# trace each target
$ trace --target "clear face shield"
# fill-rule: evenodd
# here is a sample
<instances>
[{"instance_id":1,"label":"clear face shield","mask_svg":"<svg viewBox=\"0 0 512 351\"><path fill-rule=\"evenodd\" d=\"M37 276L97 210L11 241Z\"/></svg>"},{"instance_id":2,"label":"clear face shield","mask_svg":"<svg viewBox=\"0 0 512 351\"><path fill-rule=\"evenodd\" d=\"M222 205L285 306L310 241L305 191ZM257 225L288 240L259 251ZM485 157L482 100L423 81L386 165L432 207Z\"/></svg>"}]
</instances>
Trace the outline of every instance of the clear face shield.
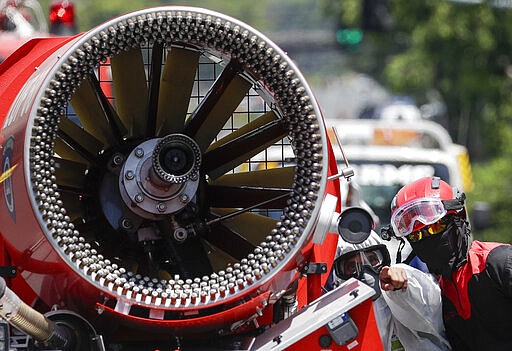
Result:
<instances>
[{"instance_id":1,"label":"clear face shield","mask_svg":"<svg viewBox=\"0 0 512 351\"><path fill-rule=\"evenodd\" d=\"M362 276L365 270L369 270L377 274L379 274L382 267L390 265L390 258L389 253L385 245L382 244L378 245L374 245L363 249L351 251L340 256L334 261L334 267L336 275L341 279L346 280L352 277L360 279Z\"/></svg>"},{"instance_id":2,"label":"clear face shield","mask_svg":"<svg viewBox=\"0 0 512 351\"><path fill-rule=\"evenodd\" d=\"M346 280L352 277L360 280L374 289L376 293L373 298L375 301L381 294L379 279L379 274L382 268L390 265L390 256L386 246L382 244L378 244L362 249L352 251L339 256L334 262L334 268L336 275L339 279Z\"/></svg>"}]
</instances>

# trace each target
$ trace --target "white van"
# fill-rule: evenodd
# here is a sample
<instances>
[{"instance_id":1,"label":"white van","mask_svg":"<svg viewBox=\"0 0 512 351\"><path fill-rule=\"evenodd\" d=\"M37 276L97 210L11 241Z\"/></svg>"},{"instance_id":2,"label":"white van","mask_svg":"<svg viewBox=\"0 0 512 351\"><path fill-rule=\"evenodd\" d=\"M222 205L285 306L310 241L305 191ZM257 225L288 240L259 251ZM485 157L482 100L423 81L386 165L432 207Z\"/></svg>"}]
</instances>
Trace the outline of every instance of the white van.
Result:
<instances>
[{"instance_id":1,"label":"white van","mask_svg":"<svg viewBox=\"0 0 512 351\"><path fill-rule=\"evenodd\" d=\"M337 143L332 127L334 127L343 147L343 151L350 165L354 170L353 181L359 185L361 199L373 210L379 221L375 229L379 232L381 227L390 223L390 204L394 196L401 187L419 178L426 176L437 176L444 180L451 185L465 192L471 191L473 186L469 159L467 150L464 146L453 143L447 131L437 123L425 120L408 121L400 120L326 120L328 131L339 167L345 167L343 156ZM396 256L397 240L392 240L388 246L393 260ZM402 259L411 251L408 244L403 253ZM342 182L342 192L348 188L346 182Z\"/></svg>"}]
</instances>

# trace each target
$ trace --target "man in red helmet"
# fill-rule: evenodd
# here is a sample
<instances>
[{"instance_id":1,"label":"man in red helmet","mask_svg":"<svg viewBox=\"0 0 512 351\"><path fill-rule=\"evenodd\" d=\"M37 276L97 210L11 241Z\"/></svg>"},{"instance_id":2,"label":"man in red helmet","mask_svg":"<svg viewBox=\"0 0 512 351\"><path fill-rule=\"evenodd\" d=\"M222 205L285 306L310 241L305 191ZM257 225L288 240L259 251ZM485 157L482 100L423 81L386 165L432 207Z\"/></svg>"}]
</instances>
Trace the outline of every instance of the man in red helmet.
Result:
<instances>
[{"instance_id":1,"label":"man in red helmet","mask_svg":"<svg viewBox=\"0 0 512 351\"><path fill-rule=\"evenodd\" d=\"M465 194L452 189L448 184L437 177L426 177L410 183L398 191L391 204L391 220L390 227L392 234L399 238L406 237L414 252L428 267L429 271L438 277L441 289L443 302L443 317L447 334L454 350L512 350L512 334L510 330L512 323L512 246L500 243L473 241L465 207ZM386 289L399 289L405 280L386 277ZM385 282L381 278L381 285Z\"/></svg>"}]
</instances>

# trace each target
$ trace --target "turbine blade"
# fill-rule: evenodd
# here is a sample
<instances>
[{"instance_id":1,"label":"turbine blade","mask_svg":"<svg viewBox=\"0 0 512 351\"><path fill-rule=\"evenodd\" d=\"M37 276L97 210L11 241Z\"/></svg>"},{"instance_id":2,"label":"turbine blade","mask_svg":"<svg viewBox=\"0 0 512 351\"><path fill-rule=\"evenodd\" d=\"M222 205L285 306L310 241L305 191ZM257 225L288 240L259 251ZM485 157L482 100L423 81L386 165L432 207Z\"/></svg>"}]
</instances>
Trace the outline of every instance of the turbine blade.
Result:
<instances>
[{"instance_id":1,"label":"turbine blade","mask_svg":"<svg viewBox=\"0 0 512 351\"><path fill-rule=\"evenodd\" d=\"M252 244L248 241L242 236L238 233L228 228L223 225L216 225L204 238L206 240L238 260L240 260L245 257L255 249L255 245Z\"/></svg>"},{"instance_id":2,"label":"turbine blade","mask_svg":"<svg viewBox=\"0 0 512 351\"><path fill-rule=\"evenodd\" d=\"M216 80L207 94L192 114L186 123L184 133L195 139L202 151L206 150L214 139L251 88L252 84L238 74L241 70L240 66L235 61L231 61L225 68Z\"/></svg>"},{"instance_id":3,"label":"turbine blade","mask_svg":"<svg viewBox=\"0 0 512 351\"><path fill-rule=\"evenodd\" d=\"M220 177L215 180L210 182L211 185L238 186L263 187L276 188L291 188L296 171L294 166L286 166L288 167L275 168L229 174Z\"/></svg>"},{"instance_id":4,"label":"turbine blade","mask_svg":"<svg viewBox=\"0 0 512 351\"><path fill-rule=\"evenodd\" d=\"M233 257L220 248L219 248L212 243L206 240L203 240L203 246L205 247L205 251L207 251L208 257L213 271L217 271L225 269L229 264L237 263L237 260Z\"/></svg>"},{"instance_id":5,"label":"turbine blade","mask_svg":"<svg viewBox=\"0 0 512 351\"><path fill-rule=\"evenodd\" d=\"M64 187L69 187L78 189L82 189L84 186L87 168L87 165L69 160L64 159L60 158L54 157L54 163L56 180L58 185Z\"/></svg>"},{"instance_id":6,"label":"turbine blade","mask_svg":"<svg viewBox=\"0 0 512 351\"><path fill-rule=\"evenodd\" d=\"M208 187L208 194L210 201L211 207L223 207L246 208L260 204L254 209L280 209L284 208L289 197L288 196L282 197L284 195L291 193L291 189L281 189L258 187L245 187L217 186L212 185Z\"/></svg>"},{"instance_id":7,"label":"turbine blade","mask_svg":"<svg viewBox=\"0 0 512 351\"><path fill-rule=\"evenodd\" d=\"M155 43L152 50L151 61L151 68L149 78L149 93L146 120L146 136L150 137L154 136L156 132L157 116L160 90L163 53L163 44L159 43Z\"/></svg>"},{"instance_id":8,"label":"turbine blade","mask_svg":"<svg viewBox=\"0 0 512 351\"><path fill-rule=\"evenodd\" d=\"M144 119L146 112L148 102L148 90L143 58L141 49L137 47L121 53L111 58L111 63L113 86L116 99L116 107L120 118L128 130L128 135L136 137L143 136L146 130L146 123Z\"/></svg>"},{"instance_id":9,"label":"turbine blade","mask_svg":"<svg viewBox=\"0 0 512 351\"><path fill-rule=\"evenodd\" d=\"M272 230L276 228L277 220L266 216L253 213L247 212L228 219L222 222L222 225L239 234L246 240L255 246L259 245ZM212 209L212 213L217 216L224 216L236 210L229 208L216 208Z\"/></svg>"},{"instance_id":10,"label":"turbine blade","mask_svg":"<svg viewBox=\"0 0 512 351\"><path fill-rule=\"evenodd\" d=\"M58 137L56 141L55 151L61 157L70 160L79 162L83 160L87 161L90 164L96 164L97 158L103 148L102 142L70 120L64 117L59 124L59 129L57 132Z\"/></svg>"},{"instance_id":11,"label":"turbine blade","mask_svg":"<svg viewBox=\"0 0 512 351\"><path fill-rule=\"evenodd\" d=\"M205 153L203 161L204 170L210 177L214 179L233 169L246 160L264 150L287 135L287 131L279 119L262 126L255 126L250 123L246 125L248 131L234 132L240 135L235 138L224 143L222 139L218 142L219 146L215 144Z\"/></svg>"},{"instance_id":12,"label":"turbine blade","mask_svg":"<svg viewBox=\"0 0 512 351\"><path fill-rule=\"evenodd\" d=\"M199 62L200 52L181 48L174 47L169 50L166 63L165 62L161 83L160 94L158 102L158 115L157 119L159 124L157 135L162 136L173 133L178 133L182 132L187 114L197 69Z\"/></svg>"},{"instance_id":13,"label":"turbine blade","mask_svg":"<svg viewBox=\"0 0 512 351\"><path fill-rule=\"evenodd\" d=\"M102 90L99 82L94 74L90 74L88 78L84 80L77 91L72 97L70 102L76 113L84 129L90 134L98 139L104 144L110 146L120 142L124 133L124 128L115 111Z\"/></svg>"}]
</instances>

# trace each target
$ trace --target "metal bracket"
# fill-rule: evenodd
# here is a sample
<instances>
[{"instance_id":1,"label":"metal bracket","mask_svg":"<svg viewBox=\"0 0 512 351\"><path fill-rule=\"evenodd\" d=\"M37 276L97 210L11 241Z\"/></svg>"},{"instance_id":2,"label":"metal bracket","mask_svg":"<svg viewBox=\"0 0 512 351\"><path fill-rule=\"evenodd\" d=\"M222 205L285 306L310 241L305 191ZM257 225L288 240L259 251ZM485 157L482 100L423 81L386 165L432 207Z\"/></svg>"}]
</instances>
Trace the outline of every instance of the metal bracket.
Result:
<instances>
[{"instance_id":1,"label":"metal bracket","mask_svg":"<svg viewBox=\"0 0 512 351\"><path fill-rule=\"evenodd\" d=\"M276 343L278 346L282 341L282 335L279 335L275 337L275 339L274 337L272 341Z\"/></svg>"},{"instance_id":2,"label":"metal bracket","mask_svg":"<svg viewBox=\"0 0 512 351\"><path fill-rule=\"evenodd\" d=\"M345 181L350 181L351 177L354 176L354 171L352 167L350 167L348 160L345 155L338 133L335 127L332 127L333 132L342 156L346 167L341 170L338 174L329 176L328 179L329 181L343 177L347 180Z\"/></svg>"},{"instance_id":3,"label":"metal bracket","mask_svg":"<svg viewBox=\"0 0 512 351\"><path fill-rule=\"evenodd\" d=\"M322 274L327 272L327 264L325 263L308 263L303 266L301 273L306 275L311 274Z\"/></svg>"},{"instance_id":4,"label":"metal bracket","mask_svg":"<svg viewBox=\"0 0 512 351\"><path fill-rule=\"evenodd\" d=\"M16 266L0 266L0 275L1 277L12 278L16 277L17 273L17 269Z\"/></svg>"}]
</instances>

